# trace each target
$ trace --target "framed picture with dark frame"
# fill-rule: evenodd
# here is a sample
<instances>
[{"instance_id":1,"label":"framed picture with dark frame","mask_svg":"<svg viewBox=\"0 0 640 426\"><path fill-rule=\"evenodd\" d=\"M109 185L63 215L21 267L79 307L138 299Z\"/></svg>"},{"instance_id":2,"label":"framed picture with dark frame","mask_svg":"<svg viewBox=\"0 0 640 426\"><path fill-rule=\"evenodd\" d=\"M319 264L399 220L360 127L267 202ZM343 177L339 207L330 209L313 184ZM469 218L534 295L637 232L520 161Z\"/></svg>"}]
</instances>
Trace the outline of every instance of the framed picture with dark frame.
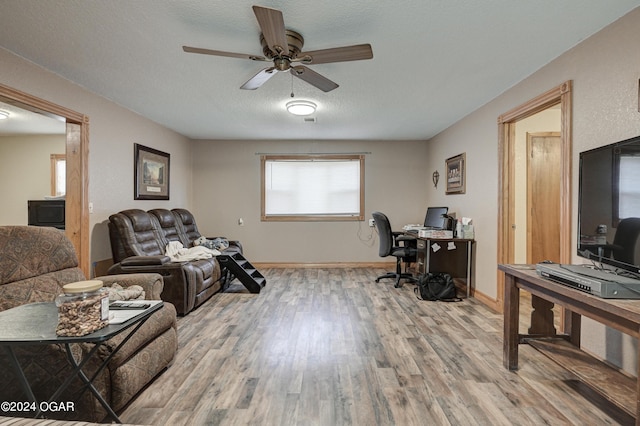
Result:
<instances>
[{"instance_id":1,"label":"framed picture with dark frame","mask_svg":"<svg viewBox=\"0 0 640 426\"><path fill-rule=\"evenodd\" d=\"M465 165L466 161L466 153L463 153L456 156L448 158L446 161L446 194L464 194L466 189L465 181L466 177Z\"/></svg>"},{"instance_id":2,"label":"framed picture with dark frame","mask_svg":"<svg viewBox=\"0 0 640 426\"><path fill-rule=\"evenodd\" d=\"M170 168L170 154L138 144L134 144L134 200L169 200Z\"/></svg>"}]
</instances>

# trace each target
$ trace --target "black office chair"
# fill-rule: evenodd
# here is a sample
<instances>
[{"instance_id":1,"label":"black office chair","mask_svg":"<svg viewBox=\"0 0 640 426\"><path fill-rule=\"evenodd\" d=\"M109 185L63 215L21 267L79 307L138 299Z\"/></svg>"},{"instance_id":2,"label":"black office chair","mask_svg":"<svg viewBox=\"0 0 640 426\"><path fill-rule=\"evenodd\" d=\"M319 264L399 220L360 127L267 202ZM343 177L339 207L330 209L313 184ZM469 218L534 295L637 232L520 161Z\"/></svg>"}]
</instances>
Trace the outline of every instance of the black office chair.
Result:
<instances>
[{"instance_id":1,"label":"black office chair","mask_svg":"<svg viewBox=\"0 0 640 426\"><path fill-rule=\"evenodd\" d=\"M376 282L386 278L391 278L395 279L395 288L400 287L400 281L404 279L409 282L415 282L418 280L410 273L406 272L402 273L402 261L409 263L415 261L417 250L415 247L411 247L411 241L415 242L416 238L405 234L401 232L395 232L391 230L391 226L387 216L379 212L372 213L379 236L380 243L379 248L379 257L385 257L392 256L396 257L396 271L387 273L377 278Z\"/></svg>"}]
</instances>

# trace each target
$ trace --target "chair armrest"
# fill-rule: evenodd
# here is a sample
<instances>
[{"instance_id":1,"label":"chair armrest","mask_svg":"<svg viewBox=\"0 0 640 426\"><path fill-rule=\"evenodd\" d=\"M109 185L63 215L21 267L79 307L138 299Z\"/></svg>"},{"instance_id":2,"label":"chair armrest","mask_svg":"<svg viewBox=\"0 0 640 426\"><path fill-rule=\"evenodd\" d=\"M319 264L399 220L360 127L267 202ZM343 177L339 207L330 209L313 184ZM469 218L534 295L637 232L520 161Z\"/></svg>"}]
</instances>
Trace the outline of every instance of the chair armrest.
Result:
<instances>
[{"instance_id":1,"label":"chair armrest","mask_svg":"<svg viewBox=\"0 0 640 426\"><path fill-rule=\"evenodd\" d=\"M400 246L401 242L403 247L411 244L411 242L415 242L417 239L415 236L407 234L404 232L397 231L393 231L394 246Z\"/></svg>"},{"instance_id":2,"label":"chair armrest","mask_svg":"<svg viewBox=\"0 0 640 426\"><path fill-rule=\"evenodd\" d=\"M158 255L156 256L132 256L122 260L120 264L124 267L131 266L140 266L163 265L172 261L168 256Z\"/></svg>"},{"instance_id":3,"label":"chair armrest","mask_svg":"<svg viewBox=\"0 0 640 426\"><path fill-rule=\"evenodd\" d=\"M180 315L184 315L191 311L195 302L195 293L196 273L192 265L188 262L170 262L159 264L131 264L127 266L122 265L124 262L114 264L109 268L108 273L114 275L123 274L127 275L139 273L155 273L161 275L164 284L160 294L153 292L153 298L160 299L173 304ZM154 256L141 256L141 258L152 257ZM166 256L159 256L160 259Z\"/></svg>"},{"instance_id":4,"label":"chair armrest","mask_svg":"<svg viewBox=\"0 0 640 426\"><path fill-rule=\"evenodd\" d=\"M228 241L229 245L229 246L226 250L232 249L233 250L234 249L242 254L243 250L241 242L238 240L231 240L226 237L222 236L217 236L215 237L206 237L207 239L212 240L216 239L217 238L222 238Z\"/></svg>"},{"instance_id":5,"label":"chair armrest","mask_svg":"<svg viewBox=\"0 0 640 426\"><path fill-rule=\"evenodd\" d=\"M133 274L125 274L111 275L100 277L96 277L95 279L102 281L105 287L109 287L116 283L125 288L134 285L142 287L145 293L145 299L150 300L160 300L162 291L164 286L162 275L155 273L135 273Z\"/></svg>"}]
</instances>

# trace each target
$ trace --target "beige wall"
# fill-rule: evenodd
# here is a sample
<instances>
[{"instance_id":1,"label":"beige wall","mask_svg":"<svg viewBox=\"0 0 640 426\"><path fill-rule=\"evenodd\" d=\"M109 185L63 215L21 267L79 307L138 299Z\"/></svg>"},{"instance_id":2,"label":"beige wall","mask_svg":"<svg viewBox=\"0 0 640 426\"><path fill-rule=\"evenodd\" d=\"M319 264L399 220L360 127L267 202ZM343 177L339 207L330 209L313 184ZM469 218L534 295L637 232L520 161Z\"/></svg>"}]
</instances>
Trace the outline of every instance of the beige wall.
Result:
<instances>
[{"instance_id":1,"label":"beige wall","mask_svg":"<svg viewBox=\"0 0 640 426\"><path fill-rule=\"evenodd\" d=\"M0 195L3 206L0 210L0 225L27 225L28 220L27 211L27 200L41 200L46 196L51 195L51 175L50 154L64 154L65 146L65 135L30 135L28 136L0 136Z\"/></svg>"},{"instance_id":2,"label":"beige wall","mask_svg":"<svg viewBox=\"0 0 640 426\"><path fill-rule=\"evenodd\" d=\"M5 50L0 48L0 83L87 115L90 119L89 168L89 200L94 206L94 211L90 218L91 236L91 262L111 258L110 246L106 224L109 215L120 210L132 208L148 209L156 207L171 208L181 206L191 207L191 146L188 139L130 111L92 93ZM133 201L133 167L134 143L145 145L171 154L171 180L169 201Z\"/></svg>"},{"instance_id":3,"label":"beige wall","mask_svg":"<svg viewBox=\"0 0 640 426\"><path fill-rule=\"evenodd\" d=\"M640 9L636 9L619 20L558 58L483 107L474 112L430 141L428 155L429 162L438 165L443 159L460 151L466 151L469 165L467 194L456 197L471 217L478 218L476 273L478 290L491 297L496 297L497 237L497 178L498 174L497 129L497 117L567 80L573 80L573 120L572 233L575 242L577 218L578 153L584 150L640 135L640 114L638 110L638 80L640 76L640 57L637 53L637 42L640 38ZM589 350L635 373L636 368L632 349L634 345L630 339L587 320L583 332L583 345ZM442 194L433 192L429 200L447 200ZM574 253L573 263L582 262Z\"/></svg>"},{"instance_id":4,"label":"beige wall","mask_svg":"<svg viewBox=\"0 0 640 426\"><path fill-rule=\"evenodd\" d=\"M377 236L367 224L372 212L378 210L387 214L395 230L407 223L423 222L427 206L426 189L430 184L432 174L424 167L426 155L426 142L420 141L235 141L195 141L193 150L194 194L193 211L197 218L200 231L209 236L222 235L242 241L246 255L252 262L303 262L307 263L338 262L379 262ZM256 153L315 153L320 152L368 152L365 156L365 222L260 222L260 156ZM238 226L238 218L243 218L244 226Z\"/></svg>"}]
</instances>

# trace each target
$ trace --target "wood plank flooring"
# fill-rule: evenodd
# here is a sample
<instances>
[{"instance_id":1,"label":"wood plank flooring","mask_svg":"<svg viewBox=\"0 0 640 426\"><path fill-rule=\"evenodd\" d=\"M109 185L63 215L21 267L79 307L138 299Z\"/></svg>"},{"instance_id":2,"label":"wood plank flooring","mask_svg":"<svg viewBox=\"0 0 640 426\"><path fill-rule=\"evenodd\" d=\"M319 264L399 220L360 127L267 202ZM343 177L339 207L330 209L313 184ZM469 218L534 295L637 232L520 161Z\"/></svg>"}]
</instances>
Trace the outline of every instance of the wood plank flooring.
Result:
<instances>
[{"instance_id":1,"label":"wood plank flooring","mask_svg":"<svg viewBox=\"0 0 640 426\"><path fill-rule=\"evenodd\" d=\"M520 370L511 373L502 367L502 317L473 299L455 303L417 301L410 283L397 290L390 281L374 283L382 269L268 269L260 271L267 277L267 285L259 295L250 294L235 282L229 292L216 295L202 306L179 321L179 351L175 363L130 404L120 415L124 423L163 425L553 425L633 424L633 419L599 398L572 375L529 346L520 346Z\"/></svg>"}]
</instances>

